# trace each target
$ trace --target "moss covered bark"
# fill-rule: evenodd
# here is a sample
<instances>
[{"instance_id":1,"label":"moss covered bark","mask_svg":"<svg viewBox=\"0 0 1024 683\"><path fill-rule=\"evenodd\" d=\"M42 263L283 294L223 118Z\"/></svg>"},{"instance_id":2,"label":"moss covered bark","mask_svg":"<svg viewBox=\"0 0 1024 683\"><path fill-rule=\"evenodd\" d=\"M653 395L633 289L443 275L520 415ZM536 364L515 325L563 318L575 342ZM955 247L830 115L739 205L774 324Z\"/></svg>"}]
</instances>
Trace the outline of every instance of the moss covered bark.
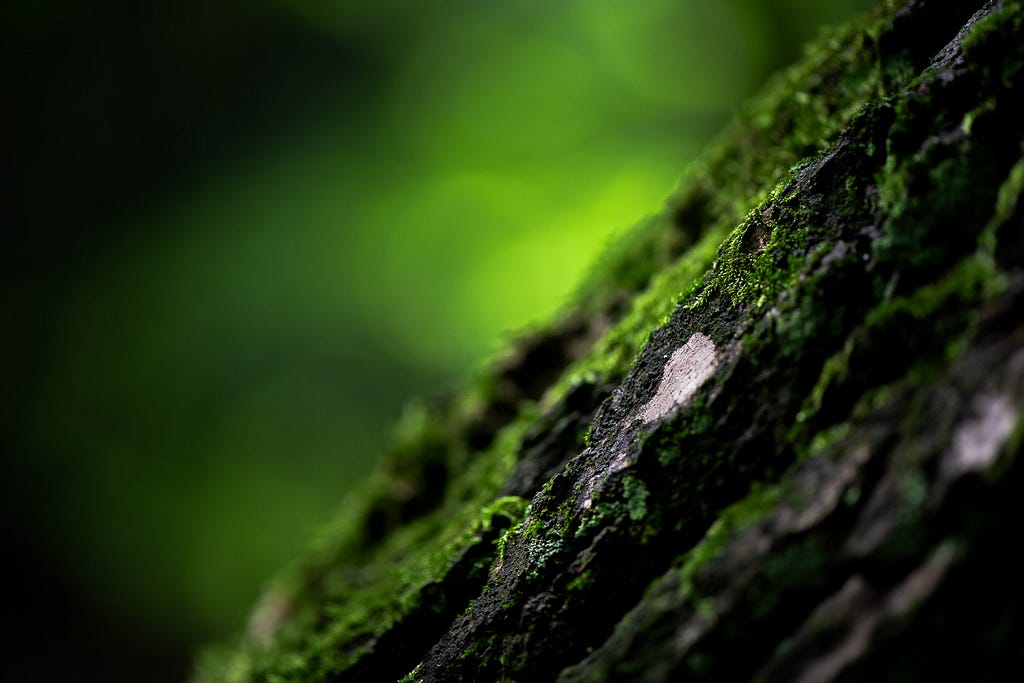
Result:
<instances>
[{"instance_id":1,"label":"moss covered bark","mask_svg":"<svg viewBox=\"0 0 1024 683\"><path fill-rule=\"evenodd\" d=\"M457 397L411 407L378 474L309 554L269 588L240 641L206 653L197 668L196 682L469 681L869 680L884 678L999 680L1020 674L1024 660L1024 570L1013 557L1022 481L1021 446L1024 430L1024 113L1018 100L1024 85L1024 15L1020 1L912 1L888 4L864 22L825 34L798 65L776 78L688 172L664 211L615 243L561 319L517 343L503 360Z\"/></svg>"}]
</instances>

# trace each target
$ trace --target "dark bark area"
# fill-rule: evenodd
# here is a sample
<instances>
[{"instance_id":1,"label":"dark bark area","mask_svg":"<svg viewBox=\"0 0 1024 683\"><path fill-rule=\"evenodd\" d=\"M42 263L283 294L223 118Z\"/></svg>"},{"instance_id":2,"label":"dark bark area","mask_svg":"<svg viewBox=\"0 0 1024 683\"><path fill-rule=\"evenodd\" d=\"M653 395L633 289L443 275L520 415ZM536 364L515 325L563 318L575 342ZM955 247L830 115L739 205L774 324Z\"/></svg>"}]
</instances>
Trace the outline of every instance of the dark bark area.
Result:
<instances>
[{"instance_id":1,"label":"dark bark area","mask_svg":"<svg viewBox=\"0 0 1024 683\"><path fill-rule=\"evenodd\" d=\"M408 423L375 482L311 557L269 591L242 643L208 656L197 679L237 681L485 681L854 680L1017 679L1024 664L1023 569L1012 553L1020 507L1024 393L1024 113L1018 100L1024 83L1021 3L909 1L828 37L750 106L687 178L667 211L620 243L563 321L519 344L503 363L462 395L423 409Z\"/></svg>"}]
</instances>

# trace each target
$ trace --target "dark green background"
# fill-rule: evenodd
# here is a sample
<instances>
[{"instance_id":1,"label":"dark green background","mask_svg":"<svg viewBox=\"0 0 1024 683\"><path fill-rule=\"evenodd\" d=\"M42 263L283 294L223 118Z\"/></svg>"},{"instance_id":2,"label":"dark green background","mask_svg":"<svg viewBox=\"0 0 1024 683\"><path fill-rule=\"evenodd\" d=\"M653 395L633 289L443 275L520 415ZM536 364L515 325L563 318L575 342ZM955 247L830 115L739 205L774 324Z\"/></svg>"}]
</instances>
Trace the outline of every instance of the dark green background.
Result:
<instances>
[{"instance_id":1,"label":"dark green background","mask_svg":"<svg viewBox=\"0 0 1024 683\"><path fill-rule=\"evenodd\" d=\"M175 681L187 675L190 650L239 628L264 579L297 552L370 468L406 398L454 384L496 352L511 331L550 317L610 236L658 208L680 174L739 103L826 21L840 21L874 3L797 0L525 0L424 2L361 0L11 2L1 11L8 123L2 287L3 489L8 598L1 676L8 680Z\"/></svg>"}]
</instances>

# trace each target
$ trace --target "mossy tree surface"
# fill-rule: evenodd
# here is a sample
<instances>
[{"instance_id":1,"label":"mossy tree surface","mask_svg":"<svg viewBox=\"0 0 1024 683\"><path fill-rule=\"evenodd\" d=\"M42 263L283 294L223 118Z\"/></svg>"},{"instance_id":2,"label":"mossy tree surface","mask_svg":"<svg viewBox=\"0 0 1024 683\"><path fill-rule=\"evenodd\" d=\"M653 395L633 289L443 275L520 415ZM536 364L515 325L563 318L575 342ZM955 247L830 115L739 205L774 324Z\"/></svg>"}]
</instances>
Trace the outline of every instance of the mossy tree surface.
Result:
<instances>
[{"instance_id":1,"label":"mossy tree surface","mask_svg":"<svg viewBox=\"0 0 1024 683\"><path fill-rule=\"evenodd\" d=\"M863 23L827 34L744 111L707 154L690 168L666 209L617 242L559 322L524 339L461 396L411 408L379 473L307 557L269 588L240 641L201 658L196 682L467 681L871 680L875 678L1000 680L1024 669L1024 569L1010 550L1018 534L1024 433L1024 170L1024 15L1020 1L912 1L888 4Z\"/></svg>"}]
</instances>

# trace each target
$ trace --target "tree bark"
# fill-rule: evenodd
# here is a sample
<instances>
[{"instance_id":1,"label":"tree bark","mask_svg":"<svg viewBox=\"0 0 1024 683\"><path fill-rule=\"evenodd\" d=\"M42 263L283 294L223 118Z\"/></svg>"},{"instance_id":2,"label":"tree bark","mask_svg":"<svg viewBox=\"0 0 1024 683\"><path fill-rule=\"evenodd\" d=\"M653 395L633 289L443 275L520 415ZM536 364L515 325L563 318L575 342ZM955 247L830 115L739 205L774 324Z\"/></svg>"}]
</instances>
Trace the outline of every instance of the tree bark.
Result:
<instances>
[{"instance_id":1,"label":"tree bark","mask_svg":"<svg viewBox=\"0 0 1024 683\"><path fill-rule=\"evenodd\" d=\"M410 409L379 472L304 560L269 588L241 640L205 654L197 668L196 681L642 681L1005 680L1024 672L1024 567L1014 555L1021 509L1024 420L1024 110L1022 2L911 0L886 6L866 21L828 34L754 100L687 175L666 210L616 243L559 322L515 344L508 356L459 395Z\"/></svg>"}]
</instances>

